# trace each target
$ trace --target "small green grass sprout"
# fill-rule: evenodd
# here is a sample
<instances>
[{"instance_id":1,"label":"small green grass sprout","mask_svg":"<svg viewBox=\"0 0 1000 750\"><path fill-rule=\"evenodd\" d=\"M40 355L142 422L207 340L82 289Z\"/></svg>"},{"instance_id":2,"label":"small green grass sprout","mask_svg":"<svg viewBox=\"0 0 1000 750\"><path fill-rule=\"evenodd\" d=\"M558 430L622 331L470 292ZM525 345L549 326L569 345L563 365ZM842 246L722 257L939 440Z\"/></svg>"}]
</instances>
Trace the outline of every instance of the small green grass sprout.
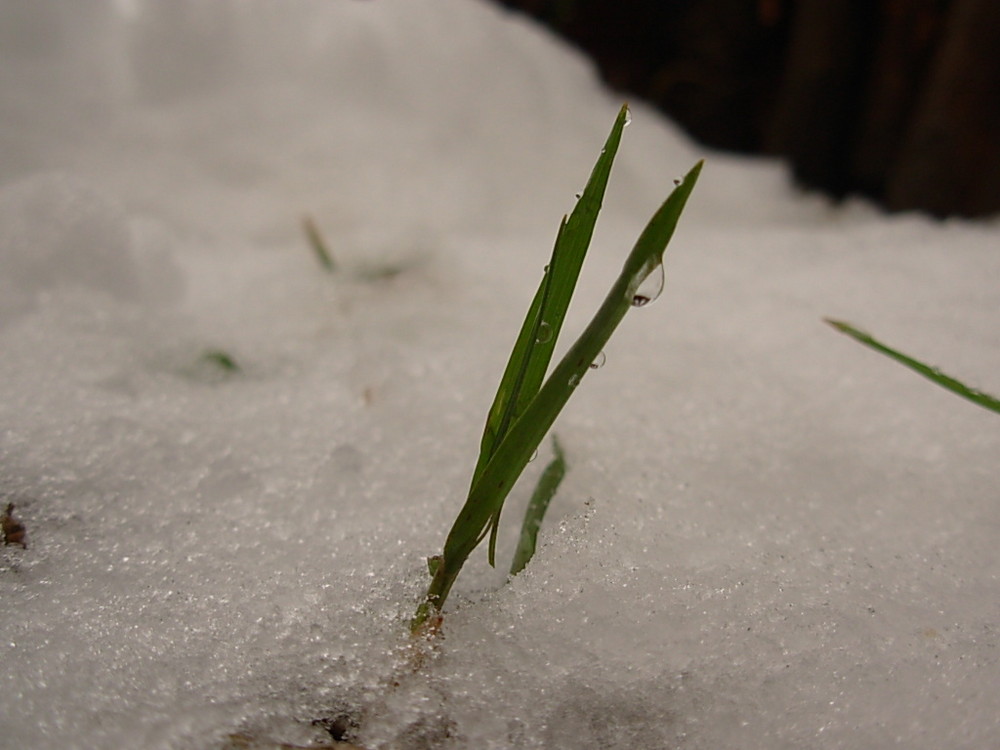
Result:
<instances>
[{"instance_id":1,"label":"small green grass sprout","mask_svg":"<svg viewBox=\"0 0 1000 750\"><path fill-rule=\"evenodd\" d=\"M968 386L954 378L941 372L938 368L926 364L886 345L867 333L843 321L825 318L824 321L838 331L845 334L866 346L898 362L944 388L990 411L1000 413L1000 400L993 396Z\"/></svg>"},{"instance_id":2,"label":"small green grass sprout","mask_svg":"<svg viewBox=\"0 0 1000 750\"><path fill-rule=\"evenodd\" d=\"M443 552L428 562L432 580L409 625L414 635L433 629L456 577L470 554L489 533L489 562L494 564L497 527L505 499L567 401L594 363L602 359L604 346L629 309L645 305L659 293L662 256L703 166L699 160L647 223L598 312L549 375L545 377L599 214L611 169L629 114L627 106L622 107L584 190L570 215L560 223L553 252L517 337L493 403L489 411L468 496L445 541ZM524 523L536 531L547 502L539 502ZM549 478L566 469L557 443L557 464ZM515 566L527 554L528 541L522 533L526 551L515 556ZM655 291L648 289L650 278L657 279Z\"/></svg>"},{"instance_id":3,"label":"small green grass sprout","mask_svg":"<svg viewBox=\"0 0 1000 750\"><path fill-rule=\"evenodd\" d=\"M200 360L205 363L216 367L221 371L228 374L233 374L241 372L241 368L233 356L221 349L208 349L201 353Z\"/></svg>"},{"instance_id":4,"label":"small green grass sprout","mask_svg":"<svg viewBox=\"0 0 1000 750\"><path fill-rule=\"evenodd\" d=\"M332 273L337 270L337 265L322 234L317 225L310 215L305 215L302 220L302 226L308 242L320 266L327 272Z\"/></svg>"},{"instance_id":5,"label":"small green grass sprout","mask_svg":"<svg viewBox=\"0 0 1000 750\"><path fill-rule=\"evenodd\" d=\"M345 274L349 278L372 283L391 281L401 274L410 270L418 264L413 258L388 261L378 261L359 264L341 263L335 259L329 245L319 227L310 215L303 215L301 225L308 244L317 262L326 273L333 275Z\"/></svg>"}]
</instances>

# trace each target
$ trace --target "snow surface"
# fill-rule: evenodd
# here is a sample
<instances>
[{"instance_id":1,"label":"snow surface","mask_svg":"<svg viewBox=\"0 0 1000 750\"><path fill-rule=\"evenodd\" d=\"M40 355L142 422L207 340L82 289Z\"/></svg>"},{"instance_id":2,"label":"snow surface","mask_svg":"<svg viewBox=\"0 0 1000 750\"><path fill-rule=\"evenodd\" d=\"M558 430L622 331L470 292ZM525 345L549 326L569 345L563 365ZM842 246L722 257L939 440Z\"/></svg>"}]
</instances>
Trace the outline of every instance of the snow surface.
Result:
<instances>
[{"instance_id":1,"label":"snow surface","mask_svg":"<svg viewBox=\"0 0 1000 750\"><path fill-rule=\"evenodd\" d=\"M825 328L821 316L843 317L991 392L1000 391L1000 230L996 222L934 222L920 215L884 216L861 202L837 207L794 191L778 163L705 153L647 107L635 105L566 335L575 333L598 303L643 223L697 157L709 159L668 255L666 291L657 303L630 314L556 426L571 465L528 569L509 584L477 554L456 585L439 648L413 673L405 626L427 580L423 557L436 553L463 499L487 406L562 216L583 184L620 103L579 56L525 21L477 0L127 0L71 3L0 1L0 494L27 528L29 548L0 548L0 746L7 748L215 748L236 732L261 741L307 744L326 736L311 721L348 715L364 748L1000 748L999 420ZM322 273L301 234L304 213L320 224L344 271ZM512 551L517 517L546 451L508 502L500 558ZM203 355L221 349L242 367L230 374Z\"/></svg>"}]
</instances>

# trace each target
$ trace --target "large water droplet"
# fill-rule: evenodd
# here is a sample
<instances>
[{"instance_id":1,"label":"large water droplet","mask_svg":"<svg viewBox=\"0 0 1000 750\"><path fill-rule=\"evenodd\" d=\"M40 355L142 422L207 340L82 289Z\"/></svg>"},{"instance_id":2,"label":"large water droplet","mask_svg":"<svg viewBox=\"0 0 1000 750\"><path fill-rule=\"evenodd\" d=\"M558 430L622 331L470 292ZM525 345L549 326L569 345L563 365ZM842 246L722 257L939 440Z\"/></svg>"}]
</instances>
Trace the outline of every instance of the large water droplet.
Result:
<instances>
[{"instance_id":1,"label":"large water droplet","mask_svg":"<svg viewBox=\"0 0 1000 750\"><path fill-rule=\"evenodd\" d=\"M546 321L542 321L539 326L537 331L536 340L537 343L548 343L552 338L552 328Z\"/></svg>"},{"instance_id":2,"label":"large water droplet","mask_svg":"<svg viewBox=\"0 0 1000 750\"><path fill-rule=\"evenodd\" d=\"M604 365L606 361L606 357L605 352L601 351L590 365L590 369L599 369Z\"/></svg>"},{"instance_id":3,"label":"large water droplet","mask_svg":"<svg viewBox=\"0 0 1000 750\"><path fill-rule=\"evenodd\" d=\"M642 307L657 299L662 292L664 285L664 271L662 262L641 282L632 299L632 305L635 307Z\"/></svg>"}]
</instances>

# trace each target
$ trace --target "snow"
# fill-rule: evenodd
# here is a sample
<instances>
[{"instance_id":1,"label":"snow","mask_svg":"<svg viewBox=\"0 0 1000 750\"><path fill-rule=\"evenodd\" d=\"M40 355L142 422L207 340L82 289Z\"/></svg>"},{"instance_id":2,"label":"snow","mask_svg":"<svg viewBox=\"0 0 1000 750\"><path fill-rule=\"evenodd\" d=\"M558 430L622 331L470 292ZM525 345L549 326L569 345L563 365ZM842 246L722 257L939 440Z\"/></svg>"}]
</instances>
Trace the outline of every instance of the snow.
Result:
<instances>
[{"instance_id":1,"label":"snow","mask_svg":"<svg viewBox=\"0 0 1000 750\"><path fill-rule=\"evenodd\" d=\"M565 336L574 334L597 305L642 225L679 177L702 155L708 162L668 254L662 298L630 314L555 426L570 466L527 570L509 583L476 552L449 601L443 639L415 670L405 625L426 583L425 556L437 553L467 488L487 407L562 216L583 184L620 104L582 59L526 21L475 0L193 0L0 4L0 383L0 495L27 529L28 548L0 547L0 746L14 748L223 748L229 735L304 745L330 737L311 721L349 716L354 742L367 748L979 748L1000 746L1000 564L997 557L1000 421L829 330L821 317L842 317L992 393L1000 392L1000 231L995 221L938 223L916 214L887 216L858 201L838 207L793 190L780 164L704 152L654 112L636 102ZM499 558L510 559L517 517L548 454L544 449L508 502ZM312 258L300 225L308 213L318 223L344 270L331 277ZM205 354L226 351L241 368L229 373Z\"/></svg>"}]
</instances>

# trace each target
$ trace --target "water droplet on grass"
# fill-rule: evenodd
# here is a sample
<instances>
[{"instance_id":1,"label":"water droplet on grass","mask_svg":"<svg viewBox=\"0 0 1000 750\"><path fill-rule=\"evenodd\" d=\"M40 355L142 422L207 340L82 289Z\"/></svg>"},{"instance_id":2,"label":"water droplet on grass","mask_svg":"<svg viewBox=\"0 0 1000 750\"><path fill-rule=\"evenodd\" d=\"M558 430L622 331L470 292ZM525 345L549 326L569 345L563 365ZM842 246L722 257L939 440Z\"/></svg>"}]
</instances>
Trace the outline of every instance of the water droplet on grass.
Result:
<instances>
[{"instance_id":1,"label":"water droplet on grass","mask_svg":"<svg viewBox=\"0 0 1000 750\"><path fill-rule=\"evenodd\" d=\"M552 328L548 323L543 321L539 326L536 337L536 343L548 343L552 338Z\"/></svg>"},{"instance_id":2,"label":"water droplet on grass","mask_svg":"<svg viewBox=\"0 0 1000 750\"><path fill-rule=\"evenodd\" d=\"M606 357L605 352L601 351L590 365L590 369L599 369L604 365L606 361Z\"/></svg>"},{"instance_id":3,"label":"water droplet on grass","mask_svg":"<svg viewBox=\"0 0 1000 750\"><path fill-rule=\"evenodd\" d=\"M663 265L660 264L641 282L632 299L632 305L635 307L642 307L657 299L662 292L664 285L664 272Z\"/></svg>"},{"instance_id":4,"label":"water droplet on grass","mask_svg":"<svg viewBox=\"0 0 1000 750\"><path fill-rule=\"evenodd\" d=\"M624 128L630 125L632 121L632 117L630 109L626 108L624 124Z\"/></svg>"},{"instance_id":5,"label":"water droplet on grass","mask_svg":"<svg viewBox=\"0 0 1000 750\"><path fill-rule=\"evenodd\" d=\"M571 375L568 382L569 387L574 388L579 384L581 375L575 373L575 374Z\"/></svg>"}]
</instances>

